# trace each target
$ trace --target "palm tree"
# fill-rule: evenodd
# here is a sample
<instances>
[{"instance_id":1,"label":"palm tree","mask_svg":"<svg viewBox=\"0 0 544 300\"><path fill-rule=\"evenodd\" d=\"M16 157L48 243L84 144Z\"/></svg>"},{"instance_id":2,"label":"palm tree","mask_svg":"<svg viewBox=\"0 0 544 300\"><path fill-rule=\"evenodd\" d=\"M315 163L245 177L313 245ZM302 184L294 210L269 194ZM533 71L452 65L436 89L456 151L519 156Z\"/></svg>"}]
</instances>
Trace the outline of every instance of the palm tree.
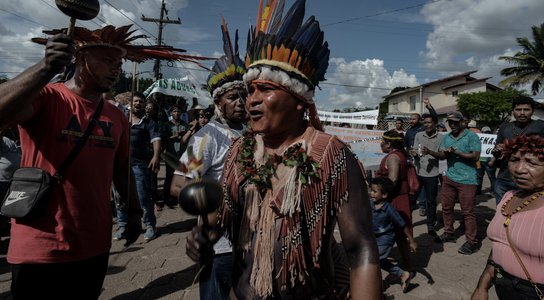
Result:
<instances>
[{"instance_id":1,"label":"palm tree","mask_svg":"<svg viewBox=\"0 0 544 300\"><path fill-rule=\"evenodd\" d=\"M544 22L539 26L532 26L533 42L529 41L527 37L516 38L518 45L522 47L522 51L518 52L512 56L502 56L498 58L508 62L517 65L515 66L506 68L501 71L501 75L505 76L509 76L500 82L501 85L513 87L518 87L526 84L531 83L531 90L534 96L540 91L544 82Z\"/></svg>"}]
</instances>

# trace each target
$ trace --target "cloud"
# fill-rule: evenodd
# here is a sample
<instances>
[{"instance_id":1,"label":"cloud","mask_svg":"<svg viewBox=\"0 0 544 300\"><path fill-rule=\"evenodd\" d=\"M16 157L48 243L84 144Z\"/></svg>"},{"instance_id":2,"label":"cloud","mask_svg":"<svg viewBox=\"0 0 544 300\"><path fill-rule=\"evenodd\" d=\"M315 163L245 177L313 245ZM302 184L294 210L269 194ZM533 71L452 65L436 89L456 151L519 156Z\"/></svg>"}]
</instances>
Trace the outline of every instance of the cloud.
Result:
<instances>
[{"instance_id":1,"label":"cloud","mask_svg":"<svg viewBox=\"0 0 544 300\"><path fill-rule=\"evenodd\" d=\"M544 11L544 1L538 0L461 0L457 1L439 1L427 4L421 11L424 20L435 27L428 36L426 44L426 50L422 54L422 58L425 62L427 68L446 74L463 72L469 69L479 69L477 76L487 77L492 76L494 82L500 81L499 71L507 65L502 61L498 60L499 55L512 55L512 49L517 49L516 38L522 36L531 37L530 26L542 23L542 11Z\"/></svg>"},{"instance_id":2,"label":"cloud","mask_svg":"<svg viewBox=\"0 0 544 300\"><path fill-rule=\"evenodd\" d=\"M0 25L0 71L12 77L39 61L43 56L43 46L37 45L30 42L30 38L39 36L46 37L41 30L56 28L62 28L68 25L69 18L58 10L54 0L42 0L38 1L20 0L18 1L0 1L1 12ZM142 0L120 1L109 0L107 1L100 1L101 7L99 15L91 21L77 21L75 26L83 26L90 29L94 29L109 24L117 26L131 24L136 21L143 29L136 25L131 28L137 30L136 34L145 34L149 38L136 40L135 44L154 44L158 35L158 25L153 22L143 22L140 17L145 11L145 16L151 18L158 18L160 14L161 0ZM213 35L198 27L191 27L168 24L163 31L163 40L169 45L190 50L191 43L207 39L218 39L217 34ZM189 0L166 0L166 6L170 20L177 19L178 12L189 6ZM194 65L183 68L174 68L166 66L166 62L162 62L164 74L169 77L181 77L193 73L203 73L191 69L198 68ZM153 69L153 62L138 65L138 72ZM132 64L126 62L122 67L128 74L132 74ZM218 49L221 43L216 43ZM216 49L210 49L211 52Z\"/></svg>"},{"instance_id":3,"label":"cloud","mask_svg":"<svg viewBox=\"0 0 544 300\"><path fill-rule=\"evenodd\" d=\"M355 107L375 107L382 101L382 97L389 94L390 90L398 86L418 86L416 76L408 74L402 69L394 71L391 75L385 68L383 60L377 59L356 60L347 62L344 58L331 58L329 62L329 72L326 74L327 80L320 85L324 89L317 94L317 105L322 109L326 109L331 110L336 108Z\"/></svg>"}]
</instances>

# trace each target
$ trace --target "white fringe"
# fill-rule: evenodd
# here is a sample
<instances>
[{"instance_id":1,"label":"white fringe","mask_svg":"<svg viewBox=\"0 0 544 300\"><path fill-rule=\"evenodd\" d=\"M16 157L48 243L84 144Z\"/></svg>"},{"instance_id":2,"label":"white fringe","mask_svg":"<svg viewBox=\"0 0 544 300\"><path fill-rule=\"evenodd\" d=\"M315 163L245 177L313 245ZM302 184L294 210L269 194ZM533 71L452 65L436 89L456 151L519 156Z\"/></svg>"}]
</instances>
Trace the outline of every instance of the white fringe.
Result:
<instances>
[{"instance_id":1,"label":"white fringe","mask_svg":"<svg viewBox=\"0 0 544 300\"><path fill-rule=\"evenodd\" d=\"M260 65L260 68L252 67L249 68L246 73L243 77L245 83L249 85L253 80L260 79L272 81L288 88L292 92L300 96L304 99L305 102L309 104L313 104L314 90L307 85L301 81L293 77L289 76L289 74L283 71L277 69L273 69L268 67L264 65Z\"/></svg>"},{"instance_id":2,"label":"white fringe","mask_svg":"<svg viewBox=\"0 0 544 300\"><path fill-rule=\"evenodd\" d=\"M240 88L246 89L246 86L244 81L237 80L235 81L228 82L214 89L212 93L212 97L215 101L216 100L222 95L233 89Z\"/></svg>"},{"instance_id":3,"label":"white fringe","mask_svg":"<svg viewBox=\"0 0 544 300\"><path fill-rule=\"evenodd\" d=\"M280 209L280 213L287 216L292 216L296 212L300 212L300 207L302 184L298 178L300 174L299 173L296 167L293 167L289 174L287 181L284 188L283 200L282 205ZM305 140L302 140L301 145L302 149L306 150L307 146Z\"/></svg>"}]
</instances>

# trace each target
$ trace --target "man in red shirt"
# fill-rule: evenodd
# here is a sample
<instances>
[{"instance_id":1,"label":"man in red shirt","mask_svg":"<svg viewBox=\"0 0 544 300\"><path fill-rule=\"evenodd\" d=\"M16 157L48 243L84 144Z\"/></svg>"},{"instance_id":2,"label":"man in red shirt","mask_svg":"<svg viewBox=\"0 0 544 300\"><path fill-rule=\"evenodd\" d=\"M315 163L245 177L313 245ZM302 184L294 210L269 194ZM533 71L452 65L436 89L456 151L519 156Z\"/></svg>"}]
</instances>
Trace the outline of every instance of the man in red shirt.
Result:
<instances>
[{"instance_id":1,"label":"man in red shirt","mask_svg":"<svg viewBox=\"0 0 544 300\"><path fill-rule=\"evenodd\" d=\"M128 122L122 111L106 101L88 140L61 180L52 187L45 214L32 220L13 219L10 245L7 258L12 267L12 283L11 290L13 299L97 299L100 294L108 263L112 229L110 194L112 180L115 185L128 212L125 236L128 245L134 242L142 232L140 219L142 214L129 165L129 144L130 130ZM48 40L37 38L32 41L46 45L45 58L13 79L0 85L0 128L13 124L19 124L21 134L22 154L21 167L33 166L54 174L73 148L75 143L89 125L92 116L103 97L103 93L109 92L120 73L123 58L138 61L156 57L142 51L143 47L130 47L131 33L129 25L117 28L110 25L92 32L84 28L76 27L73 38L59 32ZM72 63L75 55L75 69L73 77L63 83L47 84L50 80ZM164 49L163 55L171 55L171 60L187 60L174 49ZM61 31L55 30L47 33L54 34Z\"/></svg>"}]
</instances>

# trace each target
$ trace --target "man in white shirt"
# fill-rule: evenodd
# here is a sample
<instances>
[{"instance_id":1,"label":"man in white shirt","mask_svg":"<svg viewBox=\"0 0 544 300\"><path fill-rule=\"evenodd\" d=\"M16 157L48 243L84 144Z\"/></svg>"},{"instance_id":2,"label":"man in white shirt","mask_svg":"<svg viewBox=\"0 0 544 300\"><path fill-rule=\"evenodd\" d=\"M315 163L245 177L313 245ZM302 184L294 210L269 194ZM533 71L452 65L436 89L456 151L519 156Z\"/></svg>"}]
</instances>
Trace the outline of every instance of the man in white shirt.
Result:
<instances>
[{"instance_id":1,"label":"man in white shirt","mask_svg":"<svg viewBox=\"0 0 544 300\"><path fill-rule=\"evenodd\" d=\"M208 89L214 99L216 117L209 122L192 136L184 153L180 159L180 165L189 166L190 148L202 165L197 174L203 178L219 182L230 146L235 138L240 137L245 130L246 111L244 105L247 91L241 77L245 71L242 61L238 58L228 58L224 56L216 62L208 81ZM214 256L213 261L206 264L200 274L199 286L200 290L200 299L205 300L227 299L232 285L231 281L233 262L232 248L228 239L224 235L214 246ZM182 188L188 184L195 175L192 171L182 168L175 171L171 187L171 195L177 199ZM235 65L236 67L225 70L221 67Z\"/></svg>"}]
</instances>

